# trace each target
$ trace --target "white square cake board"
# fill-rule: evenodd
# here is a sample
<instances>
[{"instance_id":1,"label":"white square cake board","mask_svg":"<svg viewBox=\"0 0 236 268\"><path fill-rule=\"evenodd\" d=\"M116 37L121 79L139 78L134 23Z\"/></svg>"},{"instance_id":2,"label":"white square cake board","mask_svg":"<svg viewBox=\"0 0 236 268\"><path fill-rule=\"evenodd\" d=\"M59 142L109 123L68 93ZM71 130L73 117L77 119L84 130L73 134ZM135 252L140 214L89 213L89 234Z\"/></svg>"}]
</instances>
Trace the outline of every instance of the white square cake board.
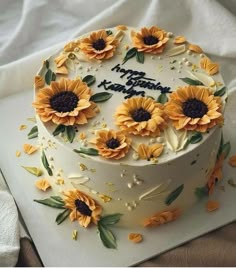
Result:
<instances>
[{"instance_id":1,"label":"white square cake board","mask_svg":"<svg viewBox=\"0 0 236 268\"><path fill-rule=\"evenodd\" d=\"M18 158L15 156L16 150L22 150L23 143L32 143L32 140L27 140L27 134L34 124L25 119L34 116L34 113L31 104L33 97L33 91L28 91L0 100L0 121L1 125L0 138L0 165L9 186L44 265L47 266L131 266L164 252L206 233L236 220L236 211L235 207L236 199L236 189L228 185L227 181L230 177L236 179L236 169L231 167L225 161L224 170L224 180L222 184L225 186L225 192L216 189L214 199L220 201L220 209L211 213L205 212L205 207L206 199L202 200L192 209L188 212L184 214L175 222L151 229L139 228L122 229L117 227L112 228L117 238L118 249L114 250L105 248L96 233L96 228L90 228L86 229L82 228L76 223L71 223L69 219L58 226L55 222L56 215L61 211L32 202L34 199L47 198L51 193L40 193L33 184L37 178L26 172L20 165L39 166L40 162L39 154L28 156L23 154ZM226 113L226 120L224 130L224 135L225 141L231 140L231 154L236 154L236 107L236 92L230 96ZM138 244L134 244L128 241L127 237L130 232L139 232L143 234L144 239L142 243ZM71 234L74 229L78 230L78 241L72 240ZM19 126L24 123L28 126L26 130L20 131Z\"/></svg>"}]
</instances>

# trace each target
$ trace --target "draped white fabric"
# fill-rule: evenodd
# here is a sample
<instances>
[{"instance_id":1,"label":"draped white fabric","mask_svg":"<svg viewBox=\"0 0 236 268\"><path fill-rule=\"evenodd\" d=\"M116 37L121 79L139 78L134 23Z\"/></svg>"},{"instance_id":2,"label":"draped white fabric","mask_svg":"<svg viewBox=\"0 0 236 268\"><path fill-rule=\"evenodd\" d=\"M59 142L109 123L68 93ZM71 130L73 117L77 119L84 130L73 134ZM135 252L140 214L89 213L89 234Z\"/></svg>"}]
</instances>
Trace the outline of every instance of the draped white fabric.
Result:
<instances>
[{"instance_id":1,"label":"draped white fabric","mask_svg":"<svg viewBox=\"0 0 236 268\"><path fill-rule=\"evenodd\" d=\"M107 28L122 24L138 27L156 25L169 31L186 36L188 40L199 45L216 61L220 63L222 75L229 89L236 88L236 79L235 75L236 65L236 0L230 0L157 0L50 0L0 0L0 98L25 90L32 90L33 79L43 59L50 55L55 49L63 46L67 41L87 32L101 28ZM16 225L7 224L11 234L11 238L1 236L4 223L0 216L0 265L1 267L1 251L4 246L6 253L11 255L13 249L18 247ZM12 210L12 201L7 202L0 194L0 206L3 201L5 208L9 203L8 210ZM17 216L13 213L7 213L5 220L10 223L11 218ZM9 262L4 265L15 265L9 256ZM9 250L9 239L14 242ZM16 255L14 250L13 258L16 262Z\"/></svg>"}]
</instances>

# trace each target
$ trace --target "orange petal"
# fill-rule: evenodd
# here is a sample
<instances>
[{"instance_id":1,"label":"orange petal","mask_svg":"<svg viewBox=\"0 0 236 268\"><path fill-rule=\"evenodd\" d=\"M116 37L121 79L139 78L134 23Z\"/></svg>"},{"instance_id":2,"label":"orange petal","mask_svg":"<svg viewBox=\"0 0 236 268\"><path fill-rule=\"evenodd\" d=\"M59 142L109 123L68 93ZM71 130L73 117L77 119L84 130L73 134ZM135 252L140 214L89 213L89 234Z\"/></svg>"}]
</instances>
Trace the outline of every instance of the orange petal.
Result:
<instances>
[{"instance_id":1,"label":"orange petal","mask_svg":"<svg viewBox=\"0 0 236 268\"><path fill-rule=\"evenodd\" d=\"M210 200L209 200L206 205L206 208L208 212L211 212L218 209L219 207L219 202L218 201Z\"/></svg>"},{"instance_id":2,"label":"orange petal","mask_svg":"<svg viewBox=\"0 0 236 268\"><path fill-rule=\"evenodd\" d=\"M128 236L129 241L132 241L134 243L140 243L143 239L143 238L142 234L138 233L130 233Z\"/></svg>"},{"instance_id":3,"label":"orange petal","mask_svg":"<svg viewBox=\"0 0 236 268\"><path fill-rule=\"evenodd\" d=\"M194 52L197 53L203 53L203 51L200 46L193 44L189 44L188 48L189 50Z\"/></svg>"},{"instance_id":4,"label":"orange petal","mask_svg":"<svg viewBox=\"0 0 236 268\"><path fill-rule=\"evenodd\" d=\"M177 36L174 40L174 44L182 44L186 42L186 38L183 36Z\"/></svg>"},{"instance_id":5,"label":"orange petal","mask_svg":"<svg viewBox=\"0 0 236 268\"><path fill-rule=\"evenodd\" d=\"M236 155L232 155L229 159L228 161L229 165L233 166L231 167L236 167Z\"/></svg>"}]
</instances>

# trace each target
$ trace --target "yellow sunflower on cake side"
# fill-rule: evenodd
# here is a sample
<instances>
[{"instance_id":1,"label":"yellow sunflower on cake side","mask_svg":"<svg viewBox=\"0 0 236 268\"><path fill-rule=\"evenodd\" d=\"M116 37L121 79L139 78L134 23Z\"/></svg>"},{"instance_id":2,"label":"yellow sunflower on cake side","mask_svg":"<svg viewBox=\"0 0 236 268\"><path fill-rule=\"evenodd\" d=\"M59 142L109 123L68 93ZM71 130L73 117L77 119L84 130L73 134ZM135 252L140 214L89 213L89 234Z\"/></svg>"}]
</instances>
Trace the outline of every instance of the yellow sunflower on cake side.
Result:
<instances>
[{"instance_id":1,"label":"yellow sunflower on cake side","mask_svg":"<svg viewBox=\"0 0 236 268\"><path fill-rule=\"evenodd\" d=\"M105 60L110 58L113 57L114 53L116 49L119 44L119 39L112 35L113 34L109 35L108 34L105 30L101 30L96 32L92 32L89 36L81 40L80 44L80 48L83 53L90 59Z\"/></svg>"},{"instance_id":2,"label":"yellow sunflower on cake side","mask_svg":"<svg viewBox=\"0 0 236 268\"><path fill-rule=\"evenodd\" d=\"M97 224L100 218L100 216L102 212L102 207L94 200L86 194L78 190L71 190L69 191L63 192L65 205L64 207L69 209L72 211L71 212L69 216L71 221L73 221L78 220L79 224L84 227L88 227L91 223Z\"/></svg>"},{"instance_id":3,"label":"yellow sunflower on cake side","mask_svg":"<svg viewBox=\"0 0 236 268\"><path fill-rule=\"evenodd\" d=\"M175 220L181 215L181 210L179 209L173 209L171 210L167 210L160 212L157 213L152 216L148 219L144 221L144 227L150 227L159 226Z\"/></svg>"},{"instance_id":4,"label":"yellow sunflower on cake side","mask_svg":"<svg viewBox=\"0 0 236 268\"><path fill-rule=\"evenodd\" d=\"M79 79L75 80L71 80L62 78L59 82L53 81L49 87L42 88L38 92L32 106L36 108L36 112L40 118L43 122L47 122L51 121L59 126L61 124L66 126L78 124L78 125L82 125L87 123L89 119L94 117L99 111L98 107L95 103L90 101L90 98L92 94L91 89L87 85Z\"/></svg>"},{"instance_id":5,"label":"yellow sunflower on cake side","mask_svg":"<svg viewBox=\"0 0 236 268\"><path fill-rule=\"evenodd\" d=\"M177 130L183 129L188 130L203 132L205 132L216 125L223 125L222 106L222 102L220 97L216 97L211 90L205 87L193 86L179 87L175 92L171 93L169 97L169 101L165 105L165 111L169 118L172 122L174 126Z\"/></svg>"},{"instance_id":6,"label":"yellow sunflower on cake side","mask_svg":"<svg viewBox=\"0 0 236 268\"><path fill-rule=\"evenodd\" d=\"M140 52L150 53L154 54L158 54L162 53L169 39L166 32L156 26L152 26L151 28L145 28L147 27L142 28L140 32L131 31L131 36L133 44L134 47Z\"/></svg>"},{"instance_id":7,"label":"yellow sunflower on cake side","mask_svg":"<svg viewBox=\"0 0 236 268\"><path fill-rule=\"evenodd\" d=\"M131 98L122 103L117 109L115 115L115 121L116 125L118 125L120 129L130 134L142 136L151 136L155 137L160 135L161 131L167 126L166 121L166 114L165 116L163 105L154 101L153 99L146 97L134 97L136 98Z\"/></svg>"},{"instance_id":8,"label":"yellow sunflower on cake side","mask_svg":"<svg viewBox=\"0 0 236 268\"><path fill-rule=\"evenodd\" d=\"M113 159L117 160L123 158L128 152L130 148L131 143L131 139L121 131L109 130L101 130L96 133L97 137L92 140L91 139L91 143L95 144L96 148L97 148L100 155L105 158L109 159Z\"/></svg>"}]
</instances>

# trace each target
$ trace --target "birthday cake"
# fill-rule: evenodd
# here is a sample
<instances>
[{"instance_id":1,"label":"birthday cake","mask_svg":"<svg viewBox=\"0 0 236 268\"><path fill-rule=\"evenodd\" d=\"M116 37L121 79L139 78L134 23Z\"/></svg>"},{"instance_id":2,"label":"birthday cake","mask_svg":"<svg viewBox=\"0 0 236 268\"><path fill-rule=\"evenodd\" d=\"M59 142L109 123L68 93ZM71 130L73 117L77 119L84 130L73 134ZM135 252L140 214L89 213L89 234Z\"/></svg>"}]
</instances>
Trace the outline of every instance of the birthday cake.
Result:
<instances>
[{"instance_id":1,"label":"birthday cake","mask_svg":"<svg viewBox=\"0 0 236 268\"><path fill-rule=\"evenodd\" d=\"M42 66L35 78L35 95L33 103L36 113L37 125L31 134L38 133L43 170L37 170L40 176L44 172L43 178L37 181L36 186L43 191L51 189L44 194L46 199L37 199L36 202L63 210L56 219L58 224L69 218L84 227L96 224L104 246L115 247L115 239L108 227L116 223L125 228L157 226L177 219L195 204L200 196L211 194L217 181L222 178L221 169L223 164L221 129L223 122L223 112L226 96L225 86L219 71L219 65L206 56L201 47L189 41L185 37L168 32L156 26L139 28L133 28L120 25L114 28L98 30L84 35L68 43L60 50L43 62ZM140 237L135 236L130 238L139 241Z\"/></svg>"}]
</instances>

